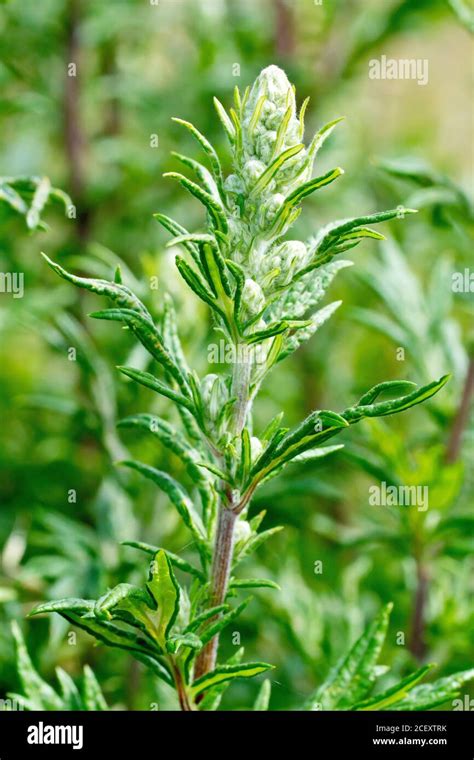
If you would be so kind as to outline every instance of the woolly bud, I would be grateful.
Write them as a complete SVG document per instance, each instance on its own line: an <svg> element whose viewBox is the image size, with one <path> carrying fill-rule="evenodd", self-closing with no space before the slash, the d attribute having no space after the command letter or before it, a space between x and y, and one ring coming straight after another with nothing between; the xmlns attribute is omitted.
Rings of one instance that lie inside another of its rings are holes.
<svg viewBox="0 0 474 760"><path fill-rule="evenodd" d="M246 313L245 315L247 318L255 315L261 311L265 304L265 297L261 288L258 283L251 279L246 279L242 293L242 307Z"/></svg>

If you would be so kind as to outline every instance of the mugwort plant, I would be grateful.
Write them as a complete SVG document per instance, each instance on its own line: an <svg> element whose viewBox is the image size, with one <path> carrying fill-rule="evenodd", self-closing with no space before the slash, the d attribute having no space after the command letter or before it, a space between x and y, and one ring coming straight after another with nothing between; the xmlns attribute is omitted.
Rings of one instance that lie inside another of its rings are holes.
<svg viewBox="0 0 474 760"><path fill-rule="evenodd" d="M191 232L161 212L155 218L172 236L171 245L184 248L175 260L178 272L194 294L210 308L217 337L231 348L225 371L200 377L188 364L179 339L177 319L170 296L163 295L163 310L157 320L116 272L114 281L78 277L45 257L52 269L68 282L109 298L113 306L90 315L97 319L121 322L147 351L156 365L155 373L124 366L118 369L128 378L169 399L179 412L180 428L152 414L138 414L121 421L120 428L138 428L180 457L195 488L190 492L168 474L140 461L122 461L164 490L189 531L197 556L194 564L162 548L135 542L130 544L152 556L149 577L143 587L121 583L97 600L70 598L39 605L32 613L56 612L106 645L127 650L175 689L182 710L215 709L232 679L253 677L273 667L265 662L241 662L241 650L227 662L219 662L219 634L244 611L249 598L232 607L231 599L245 588L274 587L268 579L239 579L237 566L280 528L259 530L265 513L248 516L255 491L294 463L325 457L342 448L331 441L362 419L397 414L434 396L448 380L446 376L420 387L408 381L380 382L340 412L316 409L294 428L284 427L282 411L261 430L253 429L252 413L254 402L269 373L315 333L330 318L341 302L319 305L336 274L352 263L339 257L366 238L384 239L371 225L413 214L412 209L399 208L336 221L322 228L306 242L287 237L307 198L338 179L344 173L339 166L320 176L312 177L316 155L340 119L325 124L307 145L304 141L304 119L308 98L297 111L294 89L281 69L270 65L242 95L236 87L233 105L228 112L217 99L214 103L232 153L232 172L225 177L217 152L192 123L175 119L196 140L207 164L177 153L176 158L195 178L173 171L164 176L177 182L205 207L206 221L203 231ZM349 653L347 663L331 674L327 688L308 703L311 710L319 702L346 709L364 702L377 674L376 662L388 621L388 607ZM425 669L398 687L398 699L425 674ZM268 706L269 683L264 681L255 709ZM176 569L191 580L187 585L177 583ZM383 704L390 705L397 700L386 694ZM365 687L348 689L351 681Z"/></svg>

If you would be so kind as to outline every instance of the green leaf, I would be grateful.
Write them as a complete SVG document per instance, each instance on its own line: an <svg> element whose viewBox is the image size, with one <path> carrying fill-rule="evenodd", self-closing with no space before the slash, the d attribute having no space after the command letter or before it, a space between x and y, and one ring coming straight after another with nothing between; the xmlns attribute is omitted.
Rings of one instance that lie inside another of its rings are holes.
<svg viewBox="0 0 474 760"><path fill-rule="evenodd" d="M36 606L27 616L30 617L39 614L67 611L78 612L89 612L93 611L95 605L95 601L76 598L66 598L60 600L44 602Z"/></svg>
<svg viewBox="0 0 474 760"><path fill-rule="evenodd" d="M165 229L175 236L183 237L183 245L190 254L196 263L199 263L199 247L191 240L191 236L187 229L182 226L174 220L164 214L156 213L153 216Z"/></svg>
<svg viewBox="0 0 474 760"><path fill-rule="evenodd" d="M165 347L161 336L155 325L141 314L135 311L128 309L109 309L89 314L92 318L116 321L122 321L130 328L138 339L156 361L162 365L165 370L177 381L184 393L188 393L187 381L183 376L180 369L175 363Z"/></svg>
<svg viewBox="0 0 474 760"><path fill-rule="evenodd" d="M388 381L377 384L369 390L364 393L364 394L359 400L357 406L364 405L373 403L379 396L389 394L390 396L397 395L416 388L416 383L410 381L400 380L396 380L392 381Z"/></svg>
<svg viewBox="0 0 474 760"><path fill-rule="evenodd" d="M165 345L172 357L174 361L180 369L183 376L186 378L190 371L190 369L186 360L179 335L177 317L172 297L168 293L164 293L164 305L162 319L162 334Z"/></svg>
<svg viewBox="0 0 474 760"><path fill-rule="evenodd" d="M179 272L192 291L203 301L207 304L223 318L225 319L225 315L216 302L214 294L208 288L205 282L202 278L184 259L176 255L175 262Z"/></svg>
<svg viewBox="0 0 474 760"><path fill-rule="evenodd" d="M5 183L0 183L0 201L4 201L9 206L22 215L26 215L28 211L28 207L27 205L21 196L16 190Z"/></svg>
<svg viewBox="0 0 474 760"><path fill-rule="evenodd" d="M209 625L199 634L204 646L207 643L219 633L228 625L239 616L251 601L252 597L247 597L241 604L222 615L214 622Z"/></svg>
<svg viewBox="0 0 474 760"><path fill-rule="evenodd" d="M260 547L266 541L277 533L283 530L283 526L275 526L249 538L239 547L236 548L235 561L236 563L241 561L246 558Z"/></svg>
<svg viewBox="0 0 474 760"><path fill-rule="evenodd" d="M220 192L223 196L223 177L222 170L218 156L214 148L204 135L192 124L179 118L173 117L172 121L182 125L187 128L203 149L209 159L212 170Z"/></svg>
<svg viewBox="0 0 474 760"><path fill-rule="evenodd" d="M118 428L137 428L147 431L157 438L162 444L180 458L193 482L197 485L205 514L211 510L214 499L214 493L208 478L202 472L199 460L201 454L189 444L186 438L175 428L166 421L157 416L144 413L130 416L118 422Z"/></svg>
<svg viewBox="0 0 474 760"><path fill-rule="evenodd" d="M271 694L271 682L269 679L265 679L262 683L260 689L253 706L253 711L266 711L269 709L269 705Z"/></svg>
<svg viewBox="0 0 474 760"><path fill-rule="evenodd" d="M137 653L150 656L155 659L160 653L151 643L147 638L118 626L112 622L99 620L90 613L82 616L74 612L67 610L62 610L60 613L67 621L75 625L88 633L101 642L109 646L130 651L134 654Z"/></svg>
<svg viewBox="0 0 474 760"><path fill-rule="evenodd" d="M161 647L165 649L168 637L179 612L180 590L172 569L171 563L167 556L165 551L161 550L157 552L152 563L151 577L147 585L147 587L156 603L158 607L158 619L156 623L156 627L157 639Z"/></svg>
<svg viewBox="0 0 474 760"><path fill-rule="evenodd" d="M208 169L199 162L187 156L181 154L173 150L171 154L185 166L193 171L198 179L201 183L206 191L220 204L220 195L216 183Z"/></svg>
<svg viewBox="0 0 474 760"><path fill-rule="evenodd" d="M196 412L194 406L190 399L175 391L160 380L150 373L128 367L120 366L116 368L123 374L138 383L168 398L177 404L183 406L192 413Z"/></svg>
<svg viewBox="0 0 474 760"><path fill-rule="evenodd" d="M196 631L203 623L221 613L229 609L229 605L225 604L221 604L210 608L206 610L191 620L182 633L186 633Z"/></svg>
<svg viewBox="0 0 474 760"><path fill-rule="evenodd" d="M190 574L197 578L202 582L207 581L203 573L192 565L177 555L167 550L166 551L167 557L175 567L182 571ZM138 549L150 555L154 555L162 549L144 542L134 541L123 541L122 545Z"/></svg>
<svg viewBox="0 0 474 760"><path fill-rule="evenodd" d="M364 698L373 685L376 679L376 665L384 643L387 631L392 604L388 604L366 630L350 650L331 671L327 679L307 702L305 709L311 710L318 706L324 710L349 709L355 703Z"/></svg>
<svg viewBox="0 0 474 760"><path fill-rule="evenodd" d="M308 153L310 164L311 166L319 150L335 128L345 117L340 117L331 121L318 130L318 131L313 138L308 149ZM303 115L304 117L304 110Z"/></svg>
<svg viewBox="0 0 474 760"><path fill-rule="evenodd" d="M153 640L157 640L153 602L152 598L144 590L127 583L121 583L99 598L94 609L95 616L99 619L109 619L116 618L123 621L132 626L137 627L150 636Z"/></svg>
<svg viewBox="0 0 474 760"><path fill-rule="evenodd" d="M380 710L393 709L393 705L398 702L407 695L410 690L432 669L433 665L427 665L420 668L383 692L376 695L368 699L356 703L350 708L353 710Z"/></svg>
<svg viewBox="0 0 474 760"><path fill-rule="evenodd" d="M369 224L376 224L395 219L401 218L407 214L412 214L417 213L415 209L411 209L403 207L397 207L397 208L371 214L334 221L321 229L314 241L311 249L313 253L319 252L323 253L329 248L337 244L342 239L347 239L347 235L356 233L357 234Z"/></svg>
<svg viewBox="0 0 474 760"><path fill-rule="evenodd" d="M415 390L411 393L389 401L363 405L358 405L345 410L342 415L350 424L354 423L365 417L374 417L385 416L404 411L434 396L446 383L449 379L451 375L444 375L440 380L432 382ZM372 389L367 393L370 394L376 389Z"/></svg>
<svg viewBox="0 0 474 760"><path fill-rule="evenodd" d="M87 665L84 666L83 687L83 700L86 711L103 711L108 709L107 705L100 686L92 669Z"/></svg>
<svg viewBox="0 0 474 760"><path fill-rule="evenodd" d="M309 449L300 454L296 456L292 459L292 463L297 463L311 461L318 459L324 458L344 448L344 444L337 444L332 446L322 447L318 447L311 449Z"/></svg>
<svg viewBox="0 0 474 760"><path fill-rule="evenodd" d="M204 691L214 686L229 680L240 678L247 678L255 676L267 670L273 669L273 666L262 662L249 663L234 665L223 665L219 666L214 670L198 679L193 683L190 690L193 697L195 697Z"/></svg>
<svg viewBox="0 0 474 760"><path fill-rule="evenodd" d="M210 285L218 298L222 298L226 296L231 297L231 289L226 270L225 262L214 240L213 244L204 242L202 246L203 253L201 260Z"/></svg>
<svg viewBox="0 0 474 760"><path fill-rule="evenodd" d="M322 187L324 187L331 183L344 173L344 170L340 167L336 167L325 174L319 177L311 179L298 187L286 198L283 205L292 207L300 203L303 199Z"/></svg>
<svg viewBox="0 0 474 760"><path fill-rule="evenodd" d="M41 253L51 269L63 279L77 286L99 295L103 295L109 298L120 307L125 309L129 309L137 312L149 320L151 320L151 316L144 305L130 289L121 283L111 282L105 280L75 276L50 259L46 254Z"/></svg>
<svg viewBox="0 0 474 760"><path fill-rule="evenodd" d="M280 168L291 158L301 152L304 148L304 144L298 144L285 150L273 160L261 174L252 188L251 193L256 195L262 191L271 181L277 173Z"/></svg>
<svg viewBox="0 0 474 760"><path fill-rule="evenodd" d="M182 486L168 474L145 464L135 461L126 460L120 463L123 465L136 470L147 478L151 480L162 490L168 495L171 501L176 508L186 526L190 529L196 539L200 542L206 541L206 534L201 519L196 511L190 498Z"/></svg>
<svg viewBox="0 0 474 760"><path fill-rule="evenodd" d="M185 633L181 634L172 634L168 639L166 645L167 651L173 654L177 654L182 647L186 647L196 652L202 648L203 644L199 637L191 633Z"/></svg>
<svg viewBox="0 0 474 760"><path fill-rule="evenodd" d="M17 623L13 621L12 626L12 630L15 641L17 662L17 670L22 686L31 705L28 709L37 709L58 710L62 707L60 698L55 692L39 675L34 667L27 650L21 630Z"/></svg>
<svg viewBox="0 0 474 760"><path fill-rule="evenodd" d="M283 431L277 433L252 468L251 476L261 479L283 464L290 461L296 456L313 447L315 443L322 442L350 424L341 415L327 410L313 411L302 423L289 432Z"/></svg>
<svg viewBox="0 0 474 760"><path fill-rule="evenodd" d="M460 687L467 682L474 680L474 668L468 670L456 673L427 684L420 685L410 691L410 693L393 707L394 710L408 710L412 711L429 710L440 706L445 703L454 699L458 696Z"/></svg>
<svg viewBox="0 0 474 760"><path fill-rule="evenodd" d="M202 696L199 706L201 711L213 711L217 710L221 701L223 695L231 683L230 681L224 681L210 689ZM244 648L240 647L226 662L227 665L235 665L241 662L244 654Z"/></svg>
<svg viewBox="0 0 474 760"><path fill-rule="evenodd" d="M61 691L62 709L73 710L80 710L82 706L81 697L77 687L69 674L65 672L62 668L59 667L55 669L56 676L60 686Z"/></svg>
<svg viewBox="0 0 474 760"><path fill-rule="evenodd" d="M268 588L277 590L281 590L279 585L273 581L268 579L231 579L229 586L230 589L248 588Z"/></svg>
<svg viewBox="0 0 474 760"><path fill-rule="evenodd" d="M234 125L229 117L226 112L224 107L220 101L214 96L213 100L216 111L225 132L228 138L231 145L233 145L235 141L236 134L236 130Z"/></svg>
<svg viewBox="0 0 474 760"><path fill-rule="evenodd" d="M35 188L31 204L26 216L27 225L29 229L36 229L40 224L41 218L41 214L48 200L51 188L51 184L48 177L42 177Z"/></svg>
<svg viewBox="0 0 474 760"><path fill-rule="evenodd" d="M204 205L208 212L215 228L227 232L228 228L227 219L223 207L211 194L183 175L177 172L167 172L162 176L172 178L177 180L181 186L187 190Z"/></svg>

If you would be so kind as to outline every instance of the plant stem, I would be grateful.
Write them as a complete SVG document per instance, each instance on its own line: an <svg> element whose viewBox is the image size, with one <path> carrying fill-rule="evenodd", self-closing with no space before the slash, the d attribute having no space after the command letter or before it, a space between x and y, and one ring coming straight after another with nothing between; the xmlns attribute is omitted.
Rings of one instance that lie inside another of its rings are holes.
<svg viewBox="0 0 474 760"><path fill-rule="evenodd" d="M409 646L410 651L418 660L422 660L426 652L426 644L424 636L425 630L425 611L428 594L429 577L427 569L422 558L418 557L416 560L416 575L417 581L414 604L412 619L411 636Z"/></svg>
<svg viewBox="0 0 474 760"><path fill-rule="evenodd" d="M212 563L209 602L210 607L219 605L225 602L232 565L234 542L234 530L238 516L234 510L239 503L240 494L227 486L225 490L225 497L220 504ZM245 424L250 404L250 392L251 360L245 352L245 345L242 352L237 344L237 358L233 368L232 387L232 394L236 399L233 417L231 434L239 437ZM214 669L216 663L219 640L218 633L202 650L196 660L195 673L195 679ZM218 616L209 620L208 625L215 621Z"/></svg>
<svg viewBox="0 0 474 760"><path fill-rule="evenodd" d="M64 136L66 155L69 167L70 181L73 199L77 209L77 223L76 228L78 237L81 243L86 242L89 236L90 216L89 211L85 206L85 180L84 171L86 139L83 131L80 104L80 84L81 50L79 32L82 9L82 0L71 0L67 6L65 27L66 33L65 45L66 55L66 70L64 88ZM68 70L71 63L76 66L74 74Z"/></svg>
<svg viewBox="0 0 474 760"><path fill-rule="evenodd" d="M180 706L182 711L192 711L193 709L189 701L181 671L179 669L175 663L170 659L170 663L178 696Z"/></svg>
<svg viewBox="0 0 474 760"><path fill-rule="evenodd" d="M221 504L218 520L211 575L211 591L209 601L209 607L220 605L225 601L231 569L234 543L234 529L237 516L232 510L232 497L230 497L230 505ZM200 653L196 661L195 678L202 676L213 669L216 664L219 636L215 635L206 645ZM208 625L216 620L217 616L209 620Z"/></svg>
<svg viewBox="0 0 474 760"><path fill-rule="evenodd" d="M460 452L463 434L469 418L471 400L474 393L474 355L470 358L464 386L460 405L454 420L446 450L445 461L449 464L453 463L458 459Z"/></svg>
<svg viewBox="0 0 474 760"><path fill-rule="evenodd" d="M234 436L240 435L245 424L246 419L250 402L250 396L249 391L251 367L251 361L247 353L249 348L244 344L236 344L236 350L237 356L233 371L231 395L237 400L234 407L233 424L233 428L232 432Z"/></svg>

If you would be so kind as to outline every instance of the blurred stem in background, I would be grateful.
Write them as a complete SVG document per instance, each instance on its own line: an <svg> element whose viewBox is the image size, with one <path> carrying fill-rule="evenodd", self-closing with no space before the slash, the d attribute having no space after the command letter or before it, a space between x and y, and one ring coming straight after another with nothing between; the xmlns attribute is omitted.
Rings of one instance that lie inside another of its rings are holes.
<svg viewBox="0 0 474 760"><path fill-rule="evenodd" d="M69 170L69 178L71 191L77 214L75 228L78 240L82 245L86 244L89 238L90 228L90 211L86 204L85 154L87 147L81 110L81 78L82 53L80 42L80 30L82 5L81 0L70 0L66 4L65 41L64 110L64 133L65 147Z"/></svg>

